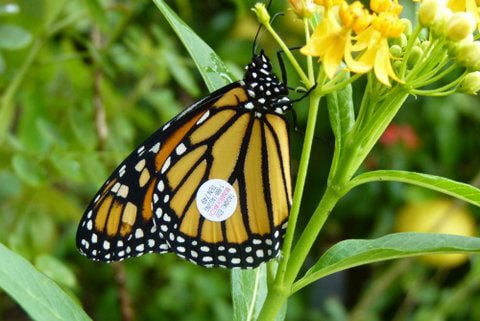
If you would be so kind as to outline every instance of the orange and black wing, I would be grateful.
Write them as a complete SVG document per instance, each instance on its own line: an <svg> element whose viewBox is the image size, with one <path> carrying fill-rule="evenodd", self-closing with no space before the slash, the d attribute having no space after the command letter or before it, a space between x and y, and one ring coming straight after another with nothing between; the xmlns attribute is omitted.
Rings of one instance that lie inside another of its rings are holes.
<svg viewBox="0 0 480 321"><path fill-rule="evenodd" d="M179 256L205 267L252 268L278 255L286 225L291 199L290 164L287 122L280 116L273 114L265 114L258 118L253 112L239 111L233 106L209 110L207 119L200 126L195 127L181 143L186 151L180 157L176 155L160 179L154 192L159 201L157 215L161 237L166 240L169 248ZM200 213L196 198L199 187L206 182L217 179L230 183L239 199L232 216L223 221L215 221L207 219Z"/></svg>
<svg viewBox="0 0 480 321"><path fill-rule="evenodd" d="M158 224L154 217L154 204L156 200L154 190L162 173L162 168L171 160L171 156L181 152L180 143L191 130L200 122L203 115L220 99L226 95L235 98L235 91L241 84L233 83L213 93L190 107L162 127L153 134L121 163L97 193L85 212L81 220L77 231L76 244L81 253L91 259L108 262L122 260L126 258L152 252L162 253L170 251L166 241L159 236Z"/></svg>
<svg viewBox="0 0 480 321"><path fill-rule="evenodd" d="M287 90L272 73L268 59L261 53L253 58L247 69L244 80L227 86L212 94L187 109L156 132L119 166L97 194L82 218L77 234L77 246L83 254L94 260L115 261L152 252L174 252L179 256L206 267L252 268L278 255L283 237L291 201L291 188L288 126L282 114L291 107ZM232 193L238 201L231 209L230 217L218 220L212 219L200 212L197 198L200 187L215 180L224 182L233 189Z"/></svg>

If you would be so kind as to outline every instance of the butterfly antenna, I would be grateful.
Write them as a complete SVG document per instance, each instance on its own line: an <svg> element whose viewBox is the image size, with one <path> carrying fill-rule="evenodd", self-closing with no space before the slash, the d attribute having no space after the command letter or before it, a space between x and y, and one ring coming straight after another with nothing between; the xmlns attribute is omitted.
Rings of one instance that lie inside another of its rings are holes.
<svg viewBox="0 0 480 321"><path fill-rule="evenodd" d="M260 24L256 32L254 39L252 50L252 55L255 56L257 51L257 45L259 40L263 25L261 24ZM270 19L270 23L273 24L273 23L279 16L283 16L284 14L283 12L279 12L279 13L274 14L272 18ZM270 8L273 0L269 0L268 4L266 5L266 9L268 12Z"/></svg>
<svg viewBox="0 0 480 321"><path fill-rule="evenodd" d="M263 26L264 25L260 24L256 32L254 39L252 50L252 56L256 56L257 48L257 44L259 37L261 31Z"/></svg>

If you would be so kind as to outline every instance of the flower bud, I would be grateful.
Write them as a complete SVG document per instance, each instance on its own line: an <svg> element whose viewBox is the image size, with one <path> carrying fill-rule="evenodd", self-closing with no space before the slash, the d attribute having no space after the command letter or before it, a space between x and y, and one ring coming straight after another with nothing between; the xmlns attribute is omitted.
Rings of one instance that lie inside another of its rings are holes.
<svg viewBox="0 0 480 321"><path fill-rule="evenodd" d="M472 14L468 12L457 12L452 15L449 21L447 27L447 34L448 38L454 41L459 41L465 38L469 35L472 34L476 27L476 21Z"/></svg>
<svg viewBox="0 0 480 321"><path fill-rule="evenodd" d="M300 18L310 18L313 14L315 11L315 4L311 1L313 0L289 0L289 2L292 8L292 11Z"/></svg>
<svg viewBox="0 0 480 321"><path fill-rule="evenodd" d="M414 46L411 51L409 58L408 56L407 67L410 69L414 67L418 62L423 55L423 51L420 46Z"/></svg>
<svg viewBox="0 0 480 321"><path fill-rule="evenodd" d="M468 73L464 78L460 84L458 91L464 93L468 94L475 95L480 91L480 71L476 71L474 72Z"/></svg>
<svg viewBox="0 0 480 321"><path fill-rule="evenodd" d="M391 55L395 58L397 58L401 57L403 52L401 47L398 45L393 45L390 47L390 51Z"/></svg>
<svg viewBox="0 0 480 321"><path fill-rule="evenodd" d="M262 3L256 3L253 9L252 9L255 13L259 22L265 25L269 24L270 20L270 16L264 4Z"/></svg>
<svg viewBox="0 0 480 321"><path fill-rule="evenodd" d="M400 69L402 65L402 61L398 60L397 60L393 62L393 69L396 71L400 70Z"/></svg>
<svg viewBox="0 0 480 321"><path fill-rule="evenodd" d="M421 49L424 51L428 49L431 43L430 41L426 40L425 40L421 42L420 45Z"/></svg>
<svg viewBox="0 0 480 321"><path fill-rule="evenodd" d="M471 70L476 71L480 70L480 41L464 41L457 47L456 58L458 63L470 69Z"/></svg>
<svg viewBox="0 0 480 321"><path fill-rule="evenodd" d="M447 29L448 23L453 15L453 13L449 8L445 7L441 7L438 11L436 15L435 22L434 20L432 27L431 25L431 29L434 35L438 37L444 37L447 33Z"/></svg>
<svg viewBox="0 0 480 321"><path fill-rule="evenodd" d="M418 11L418 14L421 25L427 27L431 25L433 23L437 16L441 6L441 3L437 0L426 0L421 3L421 4Z"/></svg>
<svg viewBox="0 0 480 321"><path fill-rule="evenodd" d="M389 43L390 43L393 45L397 45L401 47L401 48L405 48L407 44L408 40L406 35L407 34L403 33L398 37L389 39Z"/></svg>
<svg viewBox="0 0 480 321"><path fill-rule="evenodd" d="M404 34L409 35L411 34L412 30L412 23L409 19L403 18L401 18L400 21L404 26Z"/></svg>

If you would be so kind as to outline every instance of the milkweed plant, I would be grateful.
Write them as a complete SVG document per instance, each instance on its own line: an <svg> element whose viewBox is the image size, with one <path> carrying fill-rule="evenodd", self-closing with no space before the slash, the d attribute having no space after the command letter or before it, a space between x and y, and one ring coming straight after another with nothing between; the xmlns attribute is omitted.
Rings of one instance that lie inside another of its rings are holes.
<svg viewBox="0 0 480 321"><path fill-rule="evenodd" d="M474 95L480 90L480 43L479 39L480 13L478 0L425 0L419 3L414 22L401 17L403 6L395 0L371 0L367 9L360 1L328 0L289 0L290 8L303 23L305 39L298 52L292 52L271 24L271 16L263 3L256 4L253 9L260 23L281 48L286 63L292 66L307 94L308 117L287 229L280 257L252 270L232 269L232 293L235 321L271 321L284 319L288 299L297 292L316 281L333 273L357 266L392 259L443 252L480 252L480 238L453 235L409 232L389 234L376 239L348 239L333 245L319 257L310 258L311 266L305 271L307 256L327 220L340 200L355 187L371 182L394 181L420 186L480 207L480 190L471 185L424 173L394 170L380 170L368 171L361 165L409 96L444 96L460 93ZM0 244L0 271L4 272L0 280L0 287L15 298L35 320L91 320L83 310L49 279L34 269L29 263ZM334 152L325 188L313 213L300 212L300 208L317 121L329 121L335 137ZM215 53L161 0L152 0L187 47L211 91L225 82L226 75L215 58ZM357 82L365 89L357 107L352 97L352 85ZM328 109L328 119L317 119L318 110L324 106ZM297 223L300 216L308 221L305 228L299 229ZM202 68L200 61L211 64L211 68Z"/></svg>
<svg viewBox="0 0 480 321"><path fill-rule="evenodd" d="M263 3L257 3L253 9L259 21L278 44L301 80L306 90L310 90L308 116L304 142L287 230L277 272L268 285L268 293L257 319L264 321L275 319L290 296L311 283L340 270L377 261L437 252L479 252L480 239L450 235L409 233L390 234L375 240L346 240L336 244L324 253L306 273L300 274L308 254L326 221L340 199L356 186L375 181L396 181L420 186L449 195L478 206L480 202L479 190L472 186L445 178L421 173L393 170L361 171L360 167L387 127L409 96L444 96L460 93L475 95L480 89L480 45L478 30L480 23L478 1L472 0L451 1L425 0L419 3L415 22L401 17L402 5L396 0L371 0L367 9L360 1L349 2L342 0L290 0L291 9L304 24L305 43L295 56L271 25L271 18ZM335 138L334 153L324 193L313 213L300 213L300 209L320 101L325 99L328 110L329 119ZM359 107L353 105L351 85L361 79L366 83ZM296 231L299 214L308 216L308 223L302 231ZM300 235L294 243L295 233Z"/></svg>

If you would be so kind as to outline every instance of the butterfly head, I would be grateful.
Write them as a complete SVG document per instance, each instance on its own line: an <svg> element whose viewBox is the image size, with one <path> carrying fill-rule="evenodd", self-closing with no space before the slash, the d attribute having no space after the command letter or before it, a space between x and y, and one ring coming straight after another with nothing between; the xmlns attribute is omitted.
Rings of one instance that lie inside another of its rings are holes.
<svg viewBox="0 0 480 321"><path fill-rule="evenodd" d="M250 99L251 104L249 105L259 113L266 111L281 114L291 109L291 102L288 96L288 89L278 78L272 71L272 67L269 60L262 50L259 54L254 56L249 64L245 67L246 71L244 77L245 86Z"/></svg>

